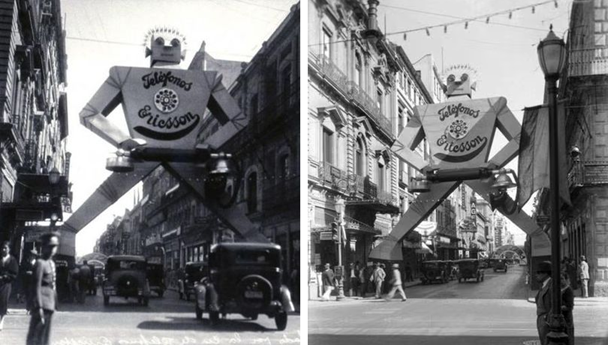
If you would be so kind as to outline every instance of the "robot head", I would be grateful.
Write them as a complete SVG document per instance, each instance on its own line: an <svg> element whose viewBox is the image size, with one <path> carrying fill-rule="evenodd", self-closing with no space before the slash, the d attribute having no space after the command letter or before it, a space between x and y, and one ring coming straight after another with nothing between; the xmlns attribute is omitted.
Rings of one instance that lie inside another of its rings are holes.
<svg viewBox="0 0 608 345"><path fill-rule="evenodd" d="M476 90L476 83L475 79L476 71L467 65L455 65L444 71L444 75L447 75L446 82L442 87L447 97L463 96L467 96L470 98L473 90Z"/></svg>
<svg viewBox="0 0 608 345"><path fill-rule="evenodd" d="M185 49L182 49L182 45L185 48L185 38L175 30L164 28L152 30L147 34L150 38L150 47L146 47L146 57L150 56L150 67L161 66L179 65L181 61L185 58Z"/></svg>

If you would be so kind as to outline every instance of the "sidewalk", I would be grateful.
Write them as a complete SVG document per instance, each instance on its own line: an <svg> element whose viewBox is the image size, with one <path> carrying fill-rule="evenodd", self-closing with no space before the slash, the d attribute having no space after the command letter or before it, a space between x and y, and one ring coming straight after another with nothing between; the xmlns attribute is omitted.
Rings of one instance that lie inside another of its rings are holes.
<svg viewBox="0 0 608 345"><path fill-rule="evenodd" d="M364 300L373 300L375 295L371 294L367 294L370 295L365 297L357 296L350 297L346 296L343 300L340 300L341 304L343 302L354 302ZM404 282L403 284L403 288L405 289L421 284L420 280L416 280L412 282ZM309 296L309 302L324 302L321 297L313 296ZM331 295L329 302L333 302L337 301L336 296Z"/></svg>

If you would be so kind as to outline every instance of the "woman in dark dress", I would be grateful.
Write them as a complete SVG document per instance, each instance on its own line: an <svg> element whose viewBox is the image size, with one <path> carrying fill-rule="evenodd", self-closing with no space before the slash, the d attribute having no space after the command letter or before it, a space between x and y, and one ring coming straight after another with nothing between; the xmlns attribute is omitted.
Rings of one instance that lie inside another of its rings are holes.
<svg viewBox="0 0 608 345"><path fill-rule="evenodd" d="M574 296L573 290L570 285L569 279L569 275L566 271L561 274L561 284L562 306L562 313L564 317L566 324L566 332L568 336L569 340L569 345L574 345L574 329L573 318Z"/></svg>
<svg viewBox="0 0 608 345"><path fill-rule="evenodd" d="M11 291L11 287L18 274L18 262L14 257L10 255L10 243L6 241L1 242L0 263L0 332L3 328L3 322L8 310L8 302Z"/></svg>

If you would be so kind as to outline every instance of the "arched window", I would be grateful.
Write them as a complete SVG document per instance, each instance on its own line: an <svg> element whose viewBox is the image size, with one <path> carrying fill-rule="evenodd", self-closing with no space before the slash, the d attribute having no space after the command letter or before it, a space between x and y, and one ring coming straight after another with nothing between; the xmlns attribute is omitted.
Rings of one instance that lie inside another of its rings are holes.
<svg viewBox="0 0 608 345"><path fill-rule="evenodd" d="M356 83L360 86L363 84L362 79L363 74L361 73L362 71L362 62L361 57L359 53L355 53L355 67L354 74L353 78Z"/></svg>
<svg viewBox="0 0 608 345"><path fill-rule="evenodd" d="M246 186L247 184L247 209L248 213L252 213L257 211L257 173L253 172L248 175Z"/></svg>
<svg viewBox="0 0 608 345"><path fill-rule="evenodd" d="M363 141L361 137L358 137L355 144L356 145L355 150L355 164L356 174L359 176L366 176L366 152L365 147Z"/></svg>
<svg viewBox="0 0 608 345"><path fill-rule="evenodd" d="M377 181L378 185L378 189L383 191L387 188L385 188L386 173L386 169L383 158L379 158L378 161L378 177Z"/></svg>

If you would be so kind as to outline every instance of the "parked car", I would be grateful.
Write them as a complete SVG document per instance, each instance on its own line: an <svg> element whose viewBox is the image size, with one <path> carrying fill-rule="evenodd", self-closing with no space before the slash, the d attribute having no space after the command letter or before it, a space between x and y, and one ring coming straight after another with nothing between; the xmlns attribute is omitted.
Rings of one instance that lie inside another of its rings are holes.
<svg viewBox="0 0 608 345"><path fill-rule="evenodd" d="M147 279L147 265L146 260L143 256L125 255L109 256L105 268L105 277L102 288L104 299L104 305L109 305L110 297L137 298L139 303L147 306L149 301L150 291L149 283Z"/></svg>
<svg viewBox="0 0 608 345"><path fill-rule="evenodd" d="M426 261L422 263L421 274L422 274L421 278L422 284L429 284L437 281L441 283L446 283L449 281L449 277L450 273L448 269L446 261L431 260L433 261Z"/></svg>
<svg viewBox="0 0 608 345"><path fill-rule="evenodd" d="M494 268L494 272L498 272L496 271L501 270L505 273L507 272L508 268L506 260L500 259L498 259L495 264Z"/></svg>
<svg viewBox="0 0 608 345"><path fill-rule="evenodd" d="M459 269L458 278L459 283L468 279L476 279L476 283L484 280L484 271L480 267L480 263L478 259L463 259L457 261L458 269Z"/></svg>
<svg viewBox="0 0 608 345"><path fill-rule="evenodd" d="M164 271L164 266L161 264L148 262L147 267L147 277L151 291L155 292L158 296L162 298L166 289Z"/></svg>
<svg viewBox="0 0 608 345"><path fill-rule="evenodd" d="M196 295L195 306L196 318L203 319L203 313L208 313L213 326L219 322L219 315L236 313L256 321L259 314L265 314L270 318L274 318L278 330L284 330L287 324L288 312L294 311L289 290L282 283L281 246L274 244L252 243L221 243L213 246L209 255L209 276L202 279L195 286Z"/></svg>
<svg viewBox="0 0 608 345"><path fill-rule="evenodd" d="M195 290L194 285L200 281L204 277L208 275L208 266L206 262L188 262L185 266L183 276L179 278L178 282L178 286L179 298L182 299L190 300L190 296L194 296Z"/></svg>

